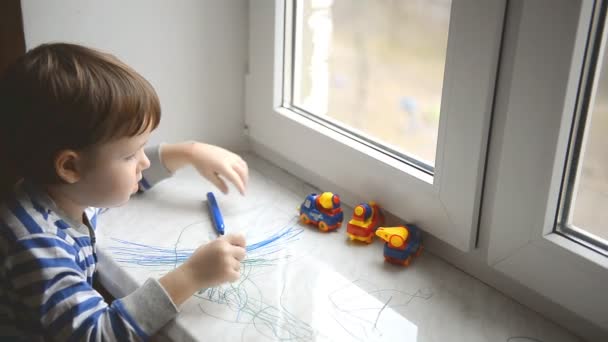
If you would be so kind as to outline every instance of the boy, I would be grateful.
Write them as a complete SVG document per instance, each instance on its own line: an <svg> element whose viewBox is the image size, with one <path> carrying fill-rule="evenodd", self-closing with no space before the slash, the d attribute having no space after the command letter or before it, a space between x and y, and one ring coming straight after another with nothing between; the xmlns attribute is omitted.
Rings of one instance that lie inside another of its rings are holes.
<svg viewBox="0 0 608 342"><path fill-rule="evenodd" d="M241 260L245 257L245 238L241 235L228 235L198 248L186 262L160 279L150 279L132 294L108 304L92 286L96 263L94 230L98 211L88 207L107 208L123 205L134 192L146 190L189 163L225 193L228 189L222 177L228 179L244 194L248 175L247 165L239 156L218 147L194 142L167 144L144 151L143 147L160 120L160 104L152 86L141 76L111 55L73 44L46 44L31 50L3 72L0 81L0 196L0 340L21 338L28 340L145 340L177 314L179 305L199 289L238 279Z"/></svg>

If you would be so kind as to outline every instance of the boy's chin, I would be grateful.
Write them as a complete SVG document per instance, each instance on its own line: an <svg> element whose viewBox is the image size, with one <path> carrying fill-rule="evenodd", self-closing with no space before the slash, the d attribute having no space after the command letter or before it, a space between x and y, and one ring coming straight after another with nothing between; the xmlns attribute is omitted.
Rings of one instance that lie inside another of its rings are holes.
<svg viewBox="0 0 608 342"><path fill-rule="evenodd" d="M131 197L132 196L136 194L139 190L139 187L133 189L133 191L128 194L124 194L122 198L120 200L116 199L111 205L106 205L105 207L111 208L112 207L120 207L126 205Z"/></svg>
<svg viewBox="0 0 608 342"><path fill-rule="evenodd" d="M120 200L118 200L114 202L110 205L105 206L105 207L110 208L114 208L123 206L127 204L130 198L134 193L133 193Z"/></svg>

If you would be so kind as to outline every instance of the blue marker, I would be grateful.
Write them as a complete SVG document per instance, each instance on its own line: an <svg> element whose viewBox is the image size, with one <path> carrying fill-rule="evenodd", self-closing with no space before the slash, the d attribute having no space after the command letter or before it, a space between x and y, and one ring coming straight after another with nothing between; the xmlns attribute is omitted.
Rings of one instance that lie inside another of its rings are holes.
<svg viewBox="0 0 608 342"><path fill-rule="evenodd" d="M220 235L224 235L224 224L222 216L218 205L215 197L212 192L207 192L207 203L216 232Z"/></svg>

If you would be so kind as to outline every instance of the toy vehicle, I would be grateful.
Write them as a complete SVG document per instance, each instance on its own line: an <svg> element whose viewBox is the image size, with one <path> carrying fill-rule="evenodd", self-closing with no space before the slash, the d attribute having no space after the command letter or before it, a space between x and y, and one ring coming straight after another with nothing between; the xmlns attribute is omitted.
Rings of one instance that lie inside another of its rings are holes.
<svg viewBox="0 0 608 342"><path fill-rule="evenodd" d="M347 235L352 240L356 240L368 243L372 242L374 233L378 227L384 223L384 216L376 202L370 201L371 202L358 204L354 209L352 218L347 225Z"/></svg>
<svg viewBox="0 0 608 342"><path fill-rule="evenodd" d="M419 256L422 252L423 248L420 230L417 226L411 224L406 226L390 227L379 227L376 231L376 235L385 241L384 250L384 257L386 262L407 266L409 265L412 259L412 256Z"/></svg>
<svg viewBox="0 0 608 342"><path fill-rule="evenodd" d="M340 199L338 195L330 192L324 192L320 194L313 193L307 196L301 205L299 210L300 214L300 221L305 224L311 224L317 226L320 230L325 232L339 228L341 226L343 219L343 212L340 205Z"/></svg>

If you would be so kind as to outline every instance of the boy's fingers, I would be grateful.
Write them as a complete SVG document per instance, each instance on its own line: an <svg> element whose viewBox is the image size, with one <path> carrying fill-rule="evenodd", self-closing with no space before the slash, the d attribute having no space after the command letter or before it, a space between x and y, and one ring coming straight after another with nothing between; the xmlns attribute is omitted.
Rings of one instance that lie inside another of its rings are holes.
<svg viewBox="0 0 608 342"><path fill-rule="evenodd" d="M240 178L244 186L245 189L248 183L248 169L247 164L243 161L241 160L235 164L233 168L236 171Z"/></svg>
<svg viewBox="0 0 608 342"><path fill-rule="evenodd" d="M237 281L240 277L240 271L230 270L228 274L228 280L229 282L233 282Z"/></svg>
<svg viewBox="0 0 608 342"><path fill-rule="evenodd" d="M240 176L237 173L233 168L229 167L224 171L224 176L235 185L241 194L244 194L244 186Z"/></svg>
<svg viewBox="0 0 608 342"><path fill-rule="evenodd" d="M246 243L245 236L242 234L239 233L235 234L229 234L225 236L226 239L230 244L244 248L246 247Z"/></svg>
<svg viewBox="0 0 608 342"><path fill-rule="evenodd" d="M227 185L223 179L216 173L213 173L207 177L220 191L225 194L229 191Z"/></svg>
<svg viewBox="0 0 608 342"><path fill-rule="evenodd" d="M240 273L240 271L241 263L239 261L235 260L233 260L233 262L231 266L232 270L236 271L236 272Z"/></svg>
<svg viewBox="0 0 608 342"><path fill-rule="evenodd" d="M244 259L246 255L246 251L245 248L241 247L235 247L234 254L233 254L235 259L239 261L239 263Z"/></svg>

